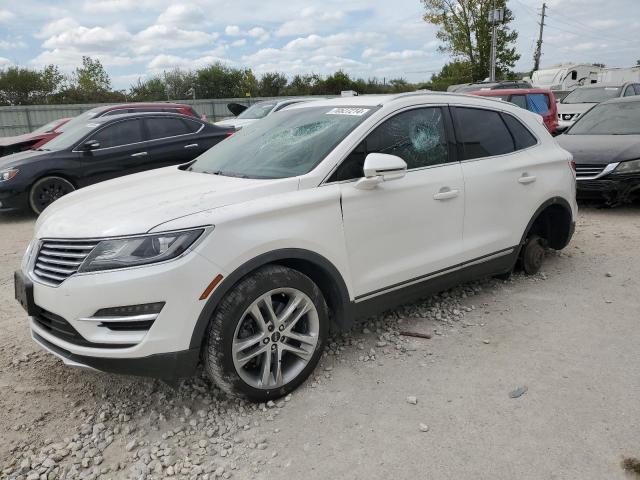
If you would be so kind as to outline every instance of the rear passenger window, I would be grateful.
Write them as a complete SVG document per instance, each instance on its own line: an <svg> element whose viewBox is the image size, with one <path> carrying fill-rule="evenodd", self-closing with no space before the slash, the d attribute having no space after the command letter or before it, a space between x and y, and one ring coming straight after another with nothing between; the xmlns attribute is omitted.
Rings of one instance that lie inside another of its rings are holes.
<svg viewBox="0 0 640 480"><path fill-rule="evenodd" d="M457 135L462 147L462 158L467 160L477 158L506 154L514 151L515 147L513 139L499 113L495 111L469 108L456 107L455 112L457 120Z"/></svg>
<svg viewBox="0 0 640 480"><path fill-rule="evenodd" d="M145 119L146 124L149 132L149 136L150 140L158 139L193 133L182 120L178 118L162 118L158 117L156 118L149 118Z"/></svg>
<svg viewBox="0 0 640 480"><path fill-rule="evenodd" d="M516 150L519 150L530 147L536 144L537 140L529 130L518 120L514 117L508 114L503 114L503 118L515 141Z"/></svg>
<svg viewBox="0 0 640 480"><path fill-rule="evenodd" d="M509 101L514 104L524 109L527 109L527 103L526 96L524 95L512 95Z"/></svg>

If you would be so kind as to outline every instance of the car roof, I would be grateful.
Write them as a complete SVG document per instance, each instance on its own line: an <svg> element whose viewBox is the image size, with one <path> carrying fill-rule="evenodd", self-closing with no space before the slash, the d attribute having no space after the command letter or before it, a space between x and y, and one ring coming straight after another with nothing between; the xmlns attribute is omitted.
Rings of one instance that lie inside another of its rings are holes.
<svg viewBox="0 0 640 480"><path fill-rule="evenodd" d="M184 107L191 108L191 105L178 103L168 102L136 102L132 103L116 104L103 105L95 107L91 110L103 112L117 109L130 108L186 108Z"/></svg>
<svg viewBox="0 0 640 480"><path fill-rule="evenodd" d="M619 97L605 101L600 103L602 104L619 103L629 103L640 102L640 95L636 95L636 96L623 97Z"/></svg>
<svg viewBox="0 0 640 480"><path fill-rule="evenodd" d="M195 117L171 112L133 112L131 113L127 113L111 115L88 119L87 123L103 124L112 120L128 118L140 118L158 116L174 118L179 118L198 122L199 123L207 123Z"/></svg>
<svg viewBox="0 0 640 480"><path fill-rule="evenodd" d="M471 92L464 92L466 93L481 96L496 96L518 94L528 94L535 93L548 94L552 93L548 90L539 88L517 88L515 89L484 89L478 90Z"/></svg>
<svg viewBox="0 0 640 480"><path fill-rule="evenodd" d="M302 102L289 106L286 110L292 110L300 108L329 107L333 106L338 107L379 107L415 97L416 103L461 103L476 104L483 102L495 102L503 104L502 100L463 93L434 91L432 92L412 92L396 94L378 94L364 95L349 97L340 97L309 102Z"/></svg>

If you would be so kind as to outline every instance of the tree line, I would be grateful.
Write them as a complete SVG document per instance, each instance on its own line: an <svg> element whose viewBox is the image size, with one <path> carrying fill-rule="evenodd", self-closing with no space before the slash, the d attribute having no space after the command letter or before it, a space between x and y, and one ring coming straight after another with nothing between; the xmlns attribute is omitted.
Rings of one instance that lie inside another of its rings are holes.
<svg viewBox="0 0 640 480"><path fill-rule="evenodd" d="M98 59L83 57L82 64L69 74L63 74L57 66L49 65L40 69L32 69L13 65L0 71L0 105L18 105L175 100L190 98L218 98L261 97L308 95L335 95L344 90L354 90L361 94L372 93L396 93L425 88L424 84L412 84L401 78L387 80L353 78L341 70L325 77L317 74L295 75L290 79L280 72L271 72L256 76L250 68L237 68L218 63L194 70L173 69L146 79L140 79L127 90L113 90L110 77Z"/></svg>

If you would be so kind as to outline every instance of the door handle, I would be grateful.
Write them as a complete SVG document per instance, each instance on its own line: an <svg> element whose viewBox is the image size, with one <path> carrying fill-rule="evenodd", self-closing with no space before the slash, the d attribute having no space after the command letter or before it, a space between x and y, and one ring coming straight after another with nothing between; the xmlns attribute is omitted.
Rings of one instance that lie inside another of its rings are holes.
<svg viewBox="0 0 640 480"><path fill-rule="evenodd" d="M192 143L194 144L189 144L184 147L185 149L196 148L199 146L197 143Z"/></svg>
<svg viewBox="0 0 640 480"><path fill-rule="evenodd" d="M148 152L144 151L142 152L140 152L132 154L131 157L139 157L148 155Z"/></svg>
<svg viewBox="0 0 640 480"><path fill-rule="evenodd" d="M536 181L536 176L533 176L526 173L524 173L518 180L519 183L523 184L527 184L532 183Z"/></svg>
<svg viewBox="0 0 640 480"><path fill-rule="evenodd" d="M452 189L448 187L444 187L440 189L438 193L434 194L433 197L436 200L445 200L457 197L460 191L456 189Z"/></svg>

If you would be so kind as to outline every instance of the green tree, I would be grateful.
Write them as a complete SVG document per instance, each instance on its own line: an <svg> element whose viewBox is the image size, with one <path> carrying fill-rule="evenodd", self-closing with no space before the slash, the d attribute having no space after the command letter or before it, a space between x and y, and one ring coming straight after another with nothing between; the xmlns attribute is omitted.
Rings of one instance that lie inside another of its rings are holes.
<svg viewBox="0 0 640 480"><path fill-rule="evenodd" d="M437 38L444 44L439 48L443 52L449 53L455 61L468 63L471 67L473 81L481 80L489 76L491 41L491 25L488 19L488 15L492 8L504 8L504 21L497 26L496 77L501 78L511 70L520 57L517 53L514 45L518 35L516 31L510 30L509 25L514 19L512 12L506 6L507 0L421 0L425 10L424 20L439 27Z"/></svg>
<svg viewBox="0 0 640 480"><path fill-rule="evenodd" d="M13 66L1 71L0 72L0 103L7 105L23 105L43 103L50 103L55 100L55 95L62 90L64 83L64 77L56 66L50 65L40 70L35 70L17 66Z"/></svg>
<svg viewBox="0 0 640 480"><path fill-rule="evenodd" d="M129 90L129 96L131 101L155 101L164 100L167 98L166 87L162 78L158 76L155 76L144 81L138 78L137 84L131 86Z"/></svg>
<svg viewBox="0 0 640 480"><path fill-rule="evenodd" d="M96 93L101 93L111 91L111 81L109 76L99 59L93 59L87 56L82 56L82 66L76 68L74 76L76 85L79 91L88 95Z"/></svg>
<svg viewBox="0 0 640 480"><path fill-rule="evenodd" d="M316 93L336 95L340 95L341 91L355 89L355 83L351 79L348 74L340 70L329 76L322 82L321 87L322 91Z"/></svg>
<svg viewBox="0 0 640 480"><path fill-rule="evenodd" d="M258 84L258 92L260 96L264 96L266 97L284 95L288 82L286 77L284 74L276 72L269 72L262 75Z"/></svg>
<svg viewBox="0 0 640 480"><path fill-rule="evenodd" d="M432 76L430 88L433 90L444 91L451 85L473 82L473 73L472 65L468 62L455 61L444 65L439 73Z"/></svg>

